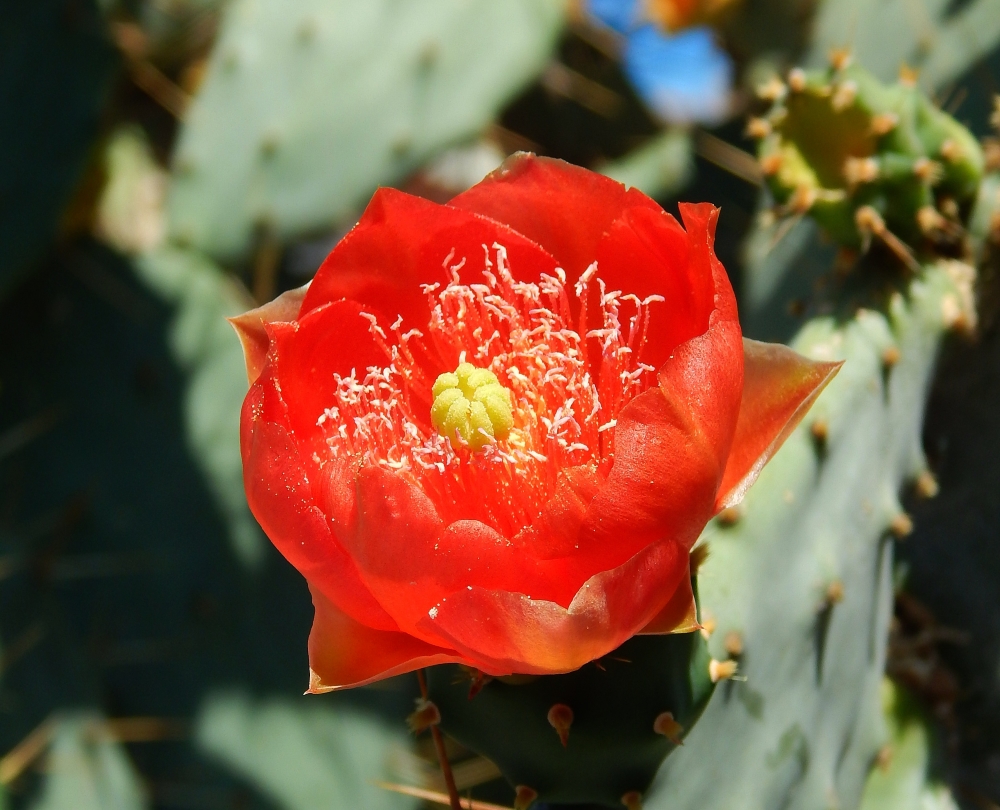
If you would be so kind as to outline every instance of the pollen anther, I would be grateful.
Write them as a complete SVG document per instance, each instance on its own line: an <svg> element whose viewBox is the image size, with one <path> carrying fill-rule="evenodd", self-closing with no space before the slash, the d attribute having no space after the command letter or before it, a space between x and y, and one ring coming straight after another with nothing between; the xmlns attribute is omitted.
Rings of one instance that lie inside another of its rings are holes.
<svg viewBox="0 0 1000 810"><path fill-rule="evenodd" d="M474 451L481 450L495 440L507 438L513 425L512 403L510 391L502 385L493 371L463 361L454 372L439 374L432 388L433 401L430 420L441 436L448 439L454 449L464 446Z"/></svg>

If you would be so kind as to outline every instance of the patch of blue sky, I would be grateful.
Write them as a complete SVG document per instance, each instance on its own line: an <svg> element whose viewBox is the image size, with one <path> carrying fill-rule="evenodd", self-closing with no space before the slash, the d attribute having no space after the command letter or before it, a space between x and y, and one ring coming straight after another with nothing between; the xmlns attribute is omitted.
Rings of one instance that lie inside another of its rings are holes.
<svg viewBox="0 0 1000 810"><path fill-rule="evenodd" d="M590 16L598 22L622 34L626 34L642 24L642 10L640 0L587 0L586 7Z"/></svg>
<svg viewBox="0 0 1000 810"><path fill-rule="evenodd" d="M714 32L707 26L697 26L671 35L644 20L640 0L587 0L587 10L594 21L624 35L623 68L630 82L649 109L659 118L669 123L719 123L726 118L730 107L734 70L731 58L718 44Z"/></svg>
<svg viewBox="0 0 1000 810"><path fill-rule="evenodd" d="M658 117L669 122L695 122L715 124L725 119L729 109L734 70L731 58L718 45L713 31L707 27L694 27L669 36L650 24L646 24L628 33L623 59L624 70L639 96Z"/></svg>

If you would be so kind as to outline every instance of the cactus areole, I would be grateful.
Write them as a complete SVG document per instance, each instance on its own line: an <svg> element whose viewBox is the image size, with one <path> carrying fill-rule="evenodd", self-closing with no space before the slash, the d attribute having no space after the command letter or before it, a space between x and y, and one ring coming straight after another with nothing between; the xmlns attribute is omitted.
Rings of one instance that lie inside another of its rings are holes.
<svg viewBox="0 0 1000 810"><path fill-rule="evenodd" d="M355 686L428 665L458 662L490 676L569 673L610 652L636 634L691 631L697 627L688 553L709 518L739 500L838 366L812 362L785 348L743 340L730 281L712 249L718 210L708 204L680 206L683 225L638 191L567 163L521 154L444 206L386 188L378 191L356 227L335 247L310 284L233 320L244 345L250 384L241 423L245 487L252 511L272 541L309 582L316 611L309 643L312 692Z"/></svg>

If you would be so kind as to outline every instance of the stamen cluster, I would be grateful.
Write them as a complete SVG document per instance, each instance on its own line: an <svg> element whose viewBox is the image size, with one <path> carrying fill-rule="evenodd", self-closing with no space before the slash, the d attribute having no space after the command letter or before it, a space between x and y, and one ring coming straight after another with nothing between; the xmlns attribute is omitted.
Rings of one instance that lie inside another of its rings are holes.
<svg viewBox="0 0 1000 810"><path fill-rule="evenodd" d="M516 281L510 271L504 246L493 244L493 259L487 246L481 283L463 284L460 276L467 259L453 263L454 251L443 261L450 282L424 286L431 313L426 333L414 329L404 332L401 318L386 333L370 315L372 337L386 353L386 365L368 367L362 375L336 376L335 400L316 421L325 430L331 457L359 456L365 464L380 464L408 475L436 502L445 520L480 519L507 535L531 523L553 492L561 469L588 464L605 475L614 460L615 427L622 408L633 398L656 383L656 369L639 361L648 330L651 303L664 301L662 296L638 297L607 290L593 263L570 290L561 268L533 283ZM445 438L431 422L432 385L440 367L453 368L463 362L489 371L510 394L512 424L505 438L494 438L474 450ZM598 329L586 328L596 303Z"/></svg>

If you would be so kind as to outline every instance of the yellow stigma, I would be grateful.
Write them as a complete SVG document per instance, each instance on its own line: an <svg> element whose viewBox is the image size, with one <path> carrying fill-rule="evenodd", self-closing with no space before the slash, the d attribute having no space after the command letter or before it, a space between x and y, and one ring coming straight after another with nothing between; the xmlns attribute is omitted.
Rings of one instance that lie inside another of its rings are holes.
<svg viewBox="0 0 1000 810"><path fill-rule="evenodd" d="M494 440L507 438L513 425L512 407L510 391L500 384L495 374L487 369L478 368L467 362L462 362L454 372L439 375L432 388L433 402L431 409L431 422L441 435L449 440L454 450L464 445L474 451L482 450Z"/></svg>

